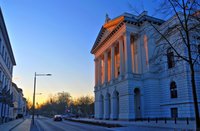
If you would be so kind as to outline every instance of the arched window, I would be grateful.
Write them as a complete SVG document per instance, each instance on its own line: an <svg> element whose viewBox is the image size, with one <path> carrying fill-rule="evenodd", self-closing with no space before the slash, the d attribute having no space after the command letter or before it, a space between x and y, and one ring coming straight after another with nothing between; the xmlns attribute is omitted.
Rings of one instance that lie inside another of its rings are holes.
<svg viewBox="0 0 200 131"><path fill-rule="evenodd" d="M177 87L175 82L173 80L170 84L170 90L171 98L177 98Z"/></svg>
<svg viewBox="0 0 200 131"><path fill-rule="evenodd" d="M174 54L171 48L170 47L167 51L167 58L168 64L168 68L171 68L175 66L174 55Z"/></svg>

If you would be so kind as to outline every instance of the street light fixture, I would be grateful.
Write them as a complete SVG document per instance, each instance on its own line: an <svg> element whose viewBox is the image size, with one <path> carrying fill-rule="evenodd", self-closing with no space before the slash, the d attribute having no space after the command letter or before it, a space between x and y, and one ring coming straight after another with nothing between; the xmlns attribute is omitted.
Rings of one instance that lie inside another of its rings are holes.
<svg viewBox="0 0 200 131"><path fill-rule="evenodd" d="M34 86L33 99L33 108L32 112L33 110L32 115L32 122L34 126L34 122L35 108L35 97L36 83L36 77L39 76L50 76L53 74L37 74L35 71L34 80Z"/></svg>

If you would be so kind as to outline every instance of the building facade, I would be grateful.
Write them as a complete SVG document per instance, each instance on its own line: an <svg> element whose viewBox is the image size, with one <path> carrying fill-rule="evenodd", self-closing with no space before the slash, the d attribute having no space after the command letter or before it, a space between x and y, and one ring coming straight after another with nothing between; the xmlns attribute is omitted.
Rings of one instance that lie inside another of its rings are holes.
<svg viewBox="0 0 200 131"><path fill-rule="evenodd" d="M158 47L164 42L151 24L160 30L164 31L166 26L167 27L174 24L176 20L175 16L166 21L150 16L145 11L137 16L127 13L125 13L116 18L111 20L107 15L106 20L100 31L91 51L91 52L95 57L94 61L95 65L95 85L94 89L95 97L95 118L100 119L113 119L130 120L152 118L187 118L185 117L194 118L194 108L191 84L190 81L190 76L189 67L187 63L183 61L176 63L173 52L170 48L165 49L167 55L160 58L158 64L155 64L155 54L159 52ZM198 100L200 102L200 67L195 67L196 75L196 80ZM176 33L170 36L172 40L176 37ZM200 43L198 40L195 41Z"/></svg>
<svg viewBox="0 0 200 131"><path fill-rule="evenodd" d="M0 122L5 122L10 120L11 118L12 120L13 113L12 115L13 105L12 101L13 95L11 90L12 86L12 80L13 66L16 65L16 64L12 49L8 34L6 28L6 27L1 10L0 8Z"/></svg>
<svg viewBox="0 0 200 131"><path fill-rule="evenodd" d="M26 115L26 105L27 105L26 103L26 99L24 98L23 91L20 87L19 89L18 86L14 83L12 83L13 93L13 106L14 104L13 113L13 119L16 119L22 117Z"/></svg>

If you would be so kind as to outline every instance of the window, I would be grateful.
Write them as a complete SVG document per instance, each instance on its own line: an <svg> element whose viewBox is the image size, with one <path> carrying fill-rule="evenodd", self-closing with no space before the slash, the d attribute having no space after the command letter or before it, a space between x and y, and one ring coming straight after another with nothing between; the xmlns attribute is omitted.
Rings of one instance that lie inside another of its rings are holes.
<svg viewBox="0 0 200 131"><path fill-rule="evenodd" d="M175 82L173 80L170 85L170 90L171 98L177 98L177 87Z"/></svg>
<svg viewBox="0 0 200 131"><path fill-rule="evenodd" d="M198 44L198 52L200 55L200 44Z"/></svg>
<svg viewBox="0 0 200 131"><path fill-rule="evenodd" d="M171 108L171 117L174 118L178 118L178 108Z"/></svg>
<svg viewBox="0 0 200 131"><path fill-rule="evenodd" d="M167 51L167 58L168 64L168 68L171 68L175 66L174 55L174 54L171 48L170 47Z"/></svg>
<svg viewBox="0 0 200 131"><path fill-rule="evenodd" d="M4 58L6 64L7 62L7 52L5 52L5 57Z"/></svg>
<svg viewBox="0 0 200 131"><path fill-rule="evenodd" d="M4 47L3 45L2 56L4 59L4 55L5 51Z"/></svg>

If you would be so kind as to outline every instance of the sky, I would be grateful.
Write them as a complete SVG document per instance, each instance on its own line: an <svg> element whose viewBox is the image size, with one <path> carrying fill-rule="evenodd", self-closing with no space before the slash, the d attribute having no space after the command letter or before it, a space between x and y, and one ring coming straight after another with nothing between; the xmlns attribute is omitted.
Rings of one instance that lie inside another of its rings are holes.
<svg viewBox="0 0 200 131"><path fill-rule="evenodd" d="M64 91L70 93L72 97L76 98L80 96L90 95L94 97L94 56L90 52L93 45L102 25L104 24L106 14L108 14L111 19L116 17L126 12L136 14L135 9L139 12L143 10L147 10L149 15L155 15L156 4L151 0L0 0L0 4L3 14L10 40L17 65L13 68L13 80L18 86L18 87L23 89L24 96L31 101L33 92L33 81L35 72L40 74L45 73L51 73L52 76L37 76L36 93L43 93L40 95L36 95L36 102L41 103L45 101L48 98L49 94L53 94Z"/></svg>

